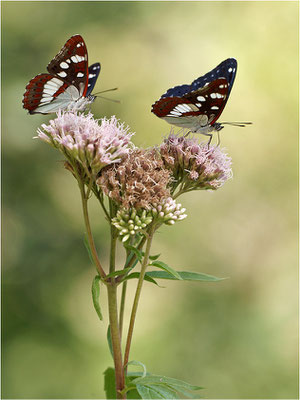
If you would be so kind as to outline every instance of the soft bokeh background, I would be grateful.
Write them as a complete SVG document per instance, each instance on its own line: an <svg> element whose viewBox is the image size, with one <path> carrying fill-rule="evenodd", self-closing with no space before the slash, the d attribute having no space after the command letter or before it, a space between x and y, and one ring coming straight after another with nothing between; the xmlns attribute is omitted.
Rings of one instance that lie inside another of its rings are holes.
<svg viewBox="0 0 300 400"><path fill-rule="evenodd" d="M72 34L80 33L87 43L90 63L100 61L103 69L94 91L118 86L120 90L108 96L122 100L121 105L98 99L92 108L97 117L115 115L132 127L135 145L148 146L160 143L171 127L150 113L151 104L169 87L190 82L229 57L235 57L239 64L235 83L221 121L253 121L253 126L246 128L227 127L221 132L223 144L233 159L234 178L217 192L195 192L180 198L190 217L176 226L163 228L154 241L153 253L162 253L163 259L176 269L185 269L231 278L218 283L163 282L165 290L146 283L139 308L131 357L146 364L150 372L174 377L206 387L202 394L207 398L296 398L298 393L298 265L297 261L298 143L298 2L2 2L3 229L2 324L2 398L103 398L103 370L112 363L106 342L107 313L104 289L101 296L105 322L100 323L92 306L90 287L94 273L82 241L84 231L78 190L75 181L63 167L60 154L44 143L32 139L39 125L49 120L48 116L30 116L22 109L21 100L27 82L38 73L46 72L46 65ZM102 262L108 263L108 229L94 201L91 208L93 226ZM133 292L136 282L132 282L129 289Z"/></svg>

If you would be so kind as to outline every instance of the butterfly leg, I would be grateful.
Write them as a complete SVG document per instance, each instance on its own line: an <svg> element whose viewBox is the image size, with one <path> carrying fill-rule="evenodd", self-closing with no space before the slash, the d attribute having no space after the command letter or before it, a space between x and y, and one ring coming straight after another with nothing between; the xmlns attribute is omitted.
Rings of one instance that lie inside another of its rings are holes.
<svg viewBox="0 0 300 400"><path fill-rule="evenodd" d="M209 149L211 141L212 141L213 135L211 134L205 134L210 137L209 138L207 145L208 149Z"/></svg>
<svg viewBox="0 0 300 400"><path fill-rule="evenodd" d="M217 131L217 135L218 139L217 144L217 148L220 144L220 136L219 131Z"/></svg>
<svg viewBox="0 0 300 400"><path fill-rule="evenodd" d="M184 138L188 137L188 136L192 131L189 130L184 136Z"/></svg>

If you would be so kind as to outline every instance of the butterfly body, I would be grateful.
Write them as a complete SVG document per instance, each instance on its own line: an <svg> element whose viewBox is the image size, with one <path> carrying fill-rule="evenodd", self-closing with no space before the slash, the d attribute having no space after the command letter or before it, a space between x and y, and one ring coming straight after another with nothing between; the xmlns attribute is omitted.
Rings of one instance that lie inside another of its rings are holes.
<svg viewBox="0 0 300 400"><path fill-rule="evenodd" d="M86 106L94 101L95 97L90 94L94 87L101 68L100 63L96 63L88 67L88 58L87 49L83 39L80 35L74 35L68 40L60 51L47 66L48 73L40 74L35 77L27 84L23 99L23 106L31 114L41 113L46 114L66 109L70 109L80 111L86 108Z"/></svg>
<svg viewBox="0 0 300 400"><path fill-rule="evenodd" d="M160 118L171 124L182 128L186 128L192 132L211 136L212 131L218 131L223 128L222 124L216 122L223 110L230 94L235 77L237 68L237 63L235 59L229 58L221 63L211 71L195 80L189 85L184 85L176 86L170 89L157 101L152 105L152 112Z"/></svg>

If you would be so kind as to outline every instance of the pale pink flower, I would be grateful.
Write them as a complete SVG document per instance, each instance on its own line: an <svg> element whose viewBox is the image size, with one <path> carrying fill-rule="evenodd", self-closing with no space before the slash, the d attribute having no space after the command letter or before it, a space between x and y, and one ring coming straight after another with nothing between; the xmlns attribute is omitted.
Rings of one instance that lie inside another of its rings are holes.
<svg viewBox="0 0 300 400"><path fill-rule="evenodd" d="M86 115L78 112L63 112L59 111L56 118L50 121L49 125L43 124L38 131L38 138L52 145L61 151L71 163L75 161L82 165L84 169L89 171L93 174L97 174L104 166L120 161L122 156L128 153L131 144L130 140L133 133L129 132L129 127L119 122L114 115L109 119L103 118L99 120L94 119L91 113Z"/></svg>
<svg viewBox="0 0 300 400"><path fill-rule="evenodd" d="M225 153L224 149L221 149L217 146L210 146L206 143L199 143L196 137L185 137L182 132L175 134L171 131L170 135L166 138L159 148L159 151L164 162L165 167L171 171L174 178L173 191L181 184L180 192L202 189L216 189L222 186L226 181L232 177L231 158Z"/></svg>

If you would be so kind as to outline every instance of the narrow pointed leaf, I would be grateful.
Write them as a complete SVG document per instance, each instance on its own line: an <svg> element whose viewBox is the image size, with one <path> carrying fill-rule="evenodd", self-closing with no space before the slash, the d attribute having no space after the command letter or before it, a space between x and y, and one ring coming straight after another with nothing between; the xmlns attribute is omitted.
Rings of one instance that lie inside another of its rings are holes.
<svg viewBox="0 0 300 400"><path fill-rule="evenodd" d="M115 271L107 275L105 279L112 277L123 275L127 273L127 272L131 270L131 268L129 267L127 268L123 268L125 269Z"/></svg>
<svg viewBox="0 0 300 400"><path fill-rule="evenodd" d="M103 320L103 318L101 310L99 298L100 296L100 283L101 279L99 275L96 275L93 280L92 285L92 294L93 304L95 309L98 316L101 321Z"/></svg>
<svg viewBox="0 0 300 400"><path fill-rule="evenodd" d="M165 271L174 276L174 278L178 280L182 280L182 278L177 271L176 271L165 263L161 261L155 261L151 263L151 265L159 268Z"/></svg>
<svg viewBox="0 0 300 400"><path fill-rule="evenodd" d="M110 325L108 325L107 335L107 339L109 348L112 358L114 358L113 353L112 341L111 336Z"/></svg>
<svg viewBox="0 0 300 400"><path fill-rule="evenodd" d="M142 261L143 256L142 252L135 247L131 245L126 245L125 247L135 254L140 262L141 261Z"/></svg>
<svg viewBox="0 0 300 400"><path fill-rule="evenodd" d="M221 281L228 278L220 278L210 275L202 273L193 272L185 271L177 271L181 278L181 280L192 281L213 282ZM166 271L149 271L145 274L151 278L160 279L178 280L175 276Z"/></svg>
<svg viewBox="0 0 300 400"><path fill-rule="evenodd" d="M95 265L91 250L87 237L86 233L84 236L84 244L86 249L88 253L88 255L92 264Z"/></svg>
<svg viewBox="0 0 300 400"><path fill-rule="evenodd" d="M134 279L137 278L138 279L140 275L140 273L138 272L134 272L128 275L124 278L124 282L126 280ZM158 286L160 286L152 277L147 275L147 273L146 272L144 279L145 280L149 282L153 283Z"/></svg>
<svg viewBox="0 0 300 400"><path fill-rule="evenodd" d="M154 256L150 255L149 258L149 259L154 261L158 259L159 258L161 254L156 254L158 255L152 255Z"/></svg>

